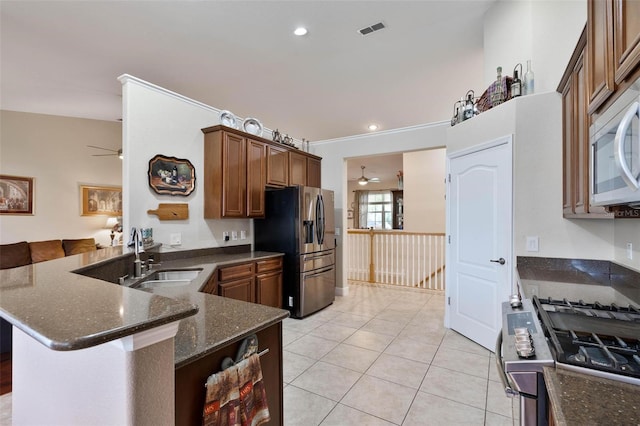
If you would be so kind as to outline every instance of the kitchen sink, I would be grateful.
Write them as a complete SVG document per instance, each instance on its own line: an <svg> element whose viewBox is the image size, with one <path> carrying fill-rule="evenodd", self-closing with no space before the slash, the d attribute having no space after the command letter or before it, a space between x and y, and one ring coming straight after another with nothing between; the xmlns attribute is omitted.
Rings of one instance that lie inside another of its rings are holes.
<svg viewBox="0 0 640 426"><path fill-rule="evenodd" d="M186 280L190 281L196 278L203 269L192 269L190 270L174 270L160 271L152 273L149 277L154 280L162 281Z"/></svg>
<svg viewBox="0 0 640 426"><path fill-rule="evenodd" d="M159 271L151 273L146 279L133 285L132 288L143 289L150 288L173 287L177 287L190 284L192 280L196 278L203 269L190 269L188 270L175 270Z"/></svg>

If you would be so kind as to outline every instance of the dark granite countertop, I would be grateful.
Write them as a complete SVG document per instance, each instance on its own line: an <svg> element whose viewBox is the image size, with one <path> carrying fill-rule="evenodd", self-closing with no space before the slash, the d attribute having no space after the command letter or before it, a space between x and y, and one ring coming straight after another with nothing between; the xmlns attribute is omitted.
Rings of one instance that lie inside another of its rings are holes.
<svg viewBox="0 0 640 426"><path fill-rule="evenodd" d="M265 252L246 252L231 254L216 254L172 260L161 259L161 264L153 268L157 271L176 269L203 269L199 276L187 286L146 289L142 291L198 305L199 311L196 315L182 320L179 325L179 329L175 339L175 363L178 368L232 343L283 320L289 316L289 311L203 293L199 291L207 282L218 266L283 256L279 253Z"/></svg>
<svg viewBox="0 0 640 426"><path fill-rule="evenodd" d="M544 375L554 416L557 424L561 426L606 425L640 425L640 390L637 386L588 375L573 372L557 368L544 367Z"/></svg>
<svg viewBox="0 0 640 426"><path fill-rule="evenodd" d="M630 304L640 305L640 273L608 261L571 259L524 257L518 257L517 268L519 284L523 297L530 298L534 297L575 300L582 300L588 303L598 301L604 304L615 303L623 307ZM611 424L640 425L640 387L634 385L558 368L544 367L545 381L553 409L553 413L558 425L584 425Z"/></svg>
<svg viewBox="0 0 640 426"><path fill-rule="evenodd" d="M120 246L10 269L0 270L0 315L16 327L51 349L60 351L83 349L147 330L194 315L198 309L195 304L147 293L72 273L76 269L94 263L129 255Z"/></svg>
<svg viewBox="0 0 640 426"><path fill-rule="evenodd" d="M203 271L187 286L139 290L128 286L141 280L128 279L121 285L88 276L95 267L107 268L125 257L128 264L132 258L127 249L115 247L26 266L0 271L0 315L11 323L50 348L57 350L74 350L93 346L181 319L175 341L175 362L177 368L282 320L289 315L288 311L202 293L201 289L218 266L279 256L279 253L259 252L217 253L211 254L211 250L154 253L161 261L153 270L197 268Z"/></svg>

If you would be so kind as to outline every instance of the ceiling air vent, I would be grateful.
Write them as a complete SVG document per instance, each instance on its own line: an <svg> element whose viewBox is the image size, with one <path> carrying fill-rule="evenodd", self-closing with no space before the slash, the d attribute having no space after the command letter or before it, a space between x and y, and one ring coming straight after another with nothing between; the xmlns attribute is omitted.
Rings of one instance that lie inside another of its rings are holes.
<svg viewBox="0 0 640 426"><path fill-rule="evenodd" d="M357 31L362 35L367 35L374 32L382 29L386 27L385 26L382 22L380 22L371 26L363 28Z"/></svg>

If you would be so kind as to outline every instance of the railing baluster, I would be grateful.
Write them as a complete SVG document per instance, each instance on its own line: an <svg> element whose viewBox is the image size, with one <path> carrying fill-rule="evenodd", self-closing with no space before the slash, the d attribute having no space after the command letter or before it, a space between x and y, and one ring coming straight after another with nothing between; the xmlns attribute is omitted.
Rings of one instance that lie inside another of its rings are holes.
<svg viewBox="0 0 640 426"><path fill-rule="evenodd" d="M444 234L418 233L399 231L378 231L370 229L368 230L348 230L347 243L348 279L388 284L441 291L445 289L444 276L444 262L445 240Z"/></svg>

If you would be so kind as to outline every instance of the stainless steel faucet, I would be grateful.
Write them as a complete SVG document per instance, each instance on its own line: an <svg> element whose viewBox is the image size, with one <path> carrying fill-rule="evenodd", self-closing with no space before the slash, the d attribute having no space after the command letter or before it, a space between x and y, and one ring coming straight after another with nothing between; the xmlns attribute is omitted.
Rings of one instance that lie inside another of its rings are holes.
<svg viewBox="0 0 640 426"><path fill-rule="evenodd" d="M129 247L133 246L135 255L134 268L134 278L138 278L143 276L142 269L143 271L144 262L140 260L140 253L144 252L144 247L141 235L141 231L134 227L131 230L129 243L128 244Z"/></svg>

